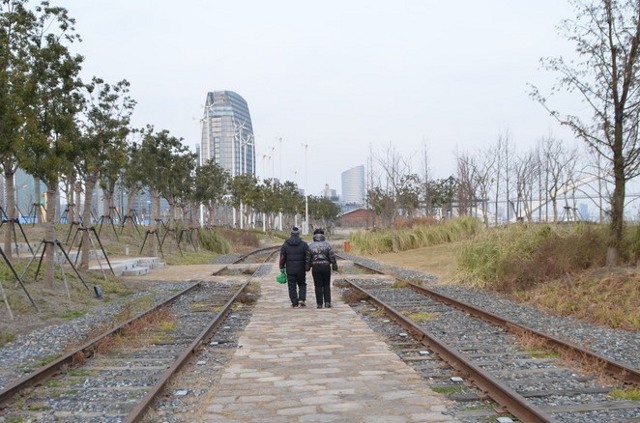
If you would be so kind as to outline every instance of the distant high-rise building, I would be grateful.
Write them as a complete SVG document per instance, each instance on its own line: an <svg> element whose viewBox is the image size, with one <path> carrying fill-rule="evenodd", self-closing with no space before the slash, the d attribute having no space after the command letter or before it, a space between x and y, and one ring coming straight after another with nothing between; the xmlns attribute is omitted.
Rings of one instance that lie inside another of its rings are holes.
<svg viewBox="0 0 640 423"><path fill-rule="evenodd" d="M342 196L341 201L346 204L358 204L363 205L365 197L365 174L364 165L360 165L343 172L341 173L342 185Z"/></svg>
<svg viewBox="0 0 640 423"><path fill-rule="evenodd" d="M247 103L241 96L232 91L214 91L207 94L204 110L201 145L199 153L201 165L212 159L223 168L227 170L234 176L247 173L252 175L256 174L255 157L255 145L252 124Z"/></svg>
<svg viewBox="0 0 640 423"><path fill-rule="evenodd" d="M322 192L322 197L323 197L330 200L331 201L338 201L339 199L337 193L335 189L331 189L329 185L325 183L325 186Z"/></svg>

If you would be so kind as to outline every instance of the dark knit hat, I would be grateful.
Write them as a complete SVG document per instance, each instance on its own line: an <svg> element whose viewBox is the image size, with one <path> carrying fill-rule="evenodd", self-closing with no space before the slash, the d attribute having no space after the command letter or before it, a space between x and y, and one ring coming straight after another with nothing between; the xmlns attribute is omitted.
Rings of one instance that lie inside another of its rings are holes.
<svg viewBox="0 0 640 423"><path fill-rule="evenodd" d="M299 235L300 233L300 231L298 227L297 226L293 226L291 229L291 235Z"/></svg>
<svg viewBox="0 0 640 423"><path fill-rule="evenodd" d="M316 234L320 234L324 235L324 230L321 228L317 228L319 229L315 229L313 234L316 235Z"/></svg>

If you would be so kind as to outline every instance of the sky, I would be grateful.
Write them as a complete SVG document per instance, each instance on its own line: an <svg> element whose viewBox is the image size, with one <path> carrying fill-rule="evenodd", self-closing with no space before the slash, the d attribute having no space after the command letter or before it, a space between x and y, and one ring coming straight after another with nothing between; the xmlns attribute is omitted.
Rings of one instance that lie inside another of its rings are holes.
<svg viewBox="0 0 640 423"><path fill-rule="evenodd" d="M85 57L82 77L98 76L111 84L126 78L131 84L131 96L138 102L133 117L133 126L153 125L157 130L166 129L194 151L201 138L200 120L208 91L233 90L248 102L255 136L257 176L261 179L274 177L295 182L310 194L319 195L327 184L341 194L341 172L359 165L367 165L369 156L381 156L391 147L409 161L416 173L423 174L425 147L432 178L445 178L455 173L455 154L477 152L507 132L517 151L525 151L549 133L568 142L570 137L529 94L529 83L547 90L558 76L540 68L540 58L573 55L572 46L558 34L560 20L573 17L573 11L565 0L394 0L326 0L320 3L295 0L50 0L53 5L65 7L76 21L76 29L84 41L70 48ZM582 106L569 103L563 106L577 110Z"/></svg>

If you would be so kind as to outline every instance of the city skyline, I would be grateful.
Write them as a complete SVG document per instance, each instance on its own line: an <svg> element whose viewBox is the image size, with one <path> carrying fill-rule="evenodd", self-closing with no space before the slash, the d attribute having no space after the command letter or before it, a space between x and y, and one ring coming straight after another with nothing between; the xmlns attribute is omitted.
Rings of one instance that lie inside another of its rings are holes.
<svg viewBox="0 0 640 423"><path fill-rule="evenodd" d="M94 75L113 83L126 78L131 84L131 96L138 102L131 122L135 128L151 124L181 138L194 151L202 139L203 94L214 89L228 89L241 94L250 104L256 142L257 174L296 182L316 196L328 185L340 188L341 172L366 161L369 151L380 152L391 143L407 158L415 157L427 144L434 179L445 178L455 172L455 153L474 152L492 143L507 130L519 154L550 133L570 143L575 139L556 123L543 108L528 96L528 84L535 84L545 92L555 78L539 66L540 57L575 58L575 49L559 35L556 26L565 18L573 18L573 10L566 1L548 0L529 2L492 0L487 3L466 1L455 3L411 0L398 5L381 1L327 2L321 9L288 0L269 2L198 2L186 0L177 7L174 1L158 0L150 7L143 2L116 0L99 4L82 0L62 0L51 3L67 8L83 41L71 49L85 57L82 74L87 81ZM584 105L563 97L566 111L578 113ZM308 187L304 167L305 150L301 145L308 144ZM271 163L263 163L263 155L273 156Z"/></svg>

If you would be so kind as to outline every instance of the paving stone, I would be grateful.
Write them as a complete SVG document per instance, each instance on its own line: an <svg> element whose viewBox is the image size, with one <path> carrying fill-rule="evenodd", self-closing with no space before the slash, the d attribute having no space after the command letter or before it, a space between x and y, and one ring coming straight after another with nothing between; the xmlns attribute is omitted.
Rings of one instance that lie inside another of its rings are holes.
<svg viewBox="0 0 640 423"><path fill-rule="evenodd" d="M277 266L272 266L271 273L260 278L261 296L255 306L251 320L238 341L239 346L217 385L213 386L204 405L203 422L267 422L271 423L288 422L362 422L373 423L456 422L453 418L443 413L448 402L442 395L433 392L416 372L402 361L386 344L352 309L338 298L334 298L332 310L311 308L291 309L286 287L273 282L278 271ZM314 303L313 284L308 275L309 305Z"/></svg>

